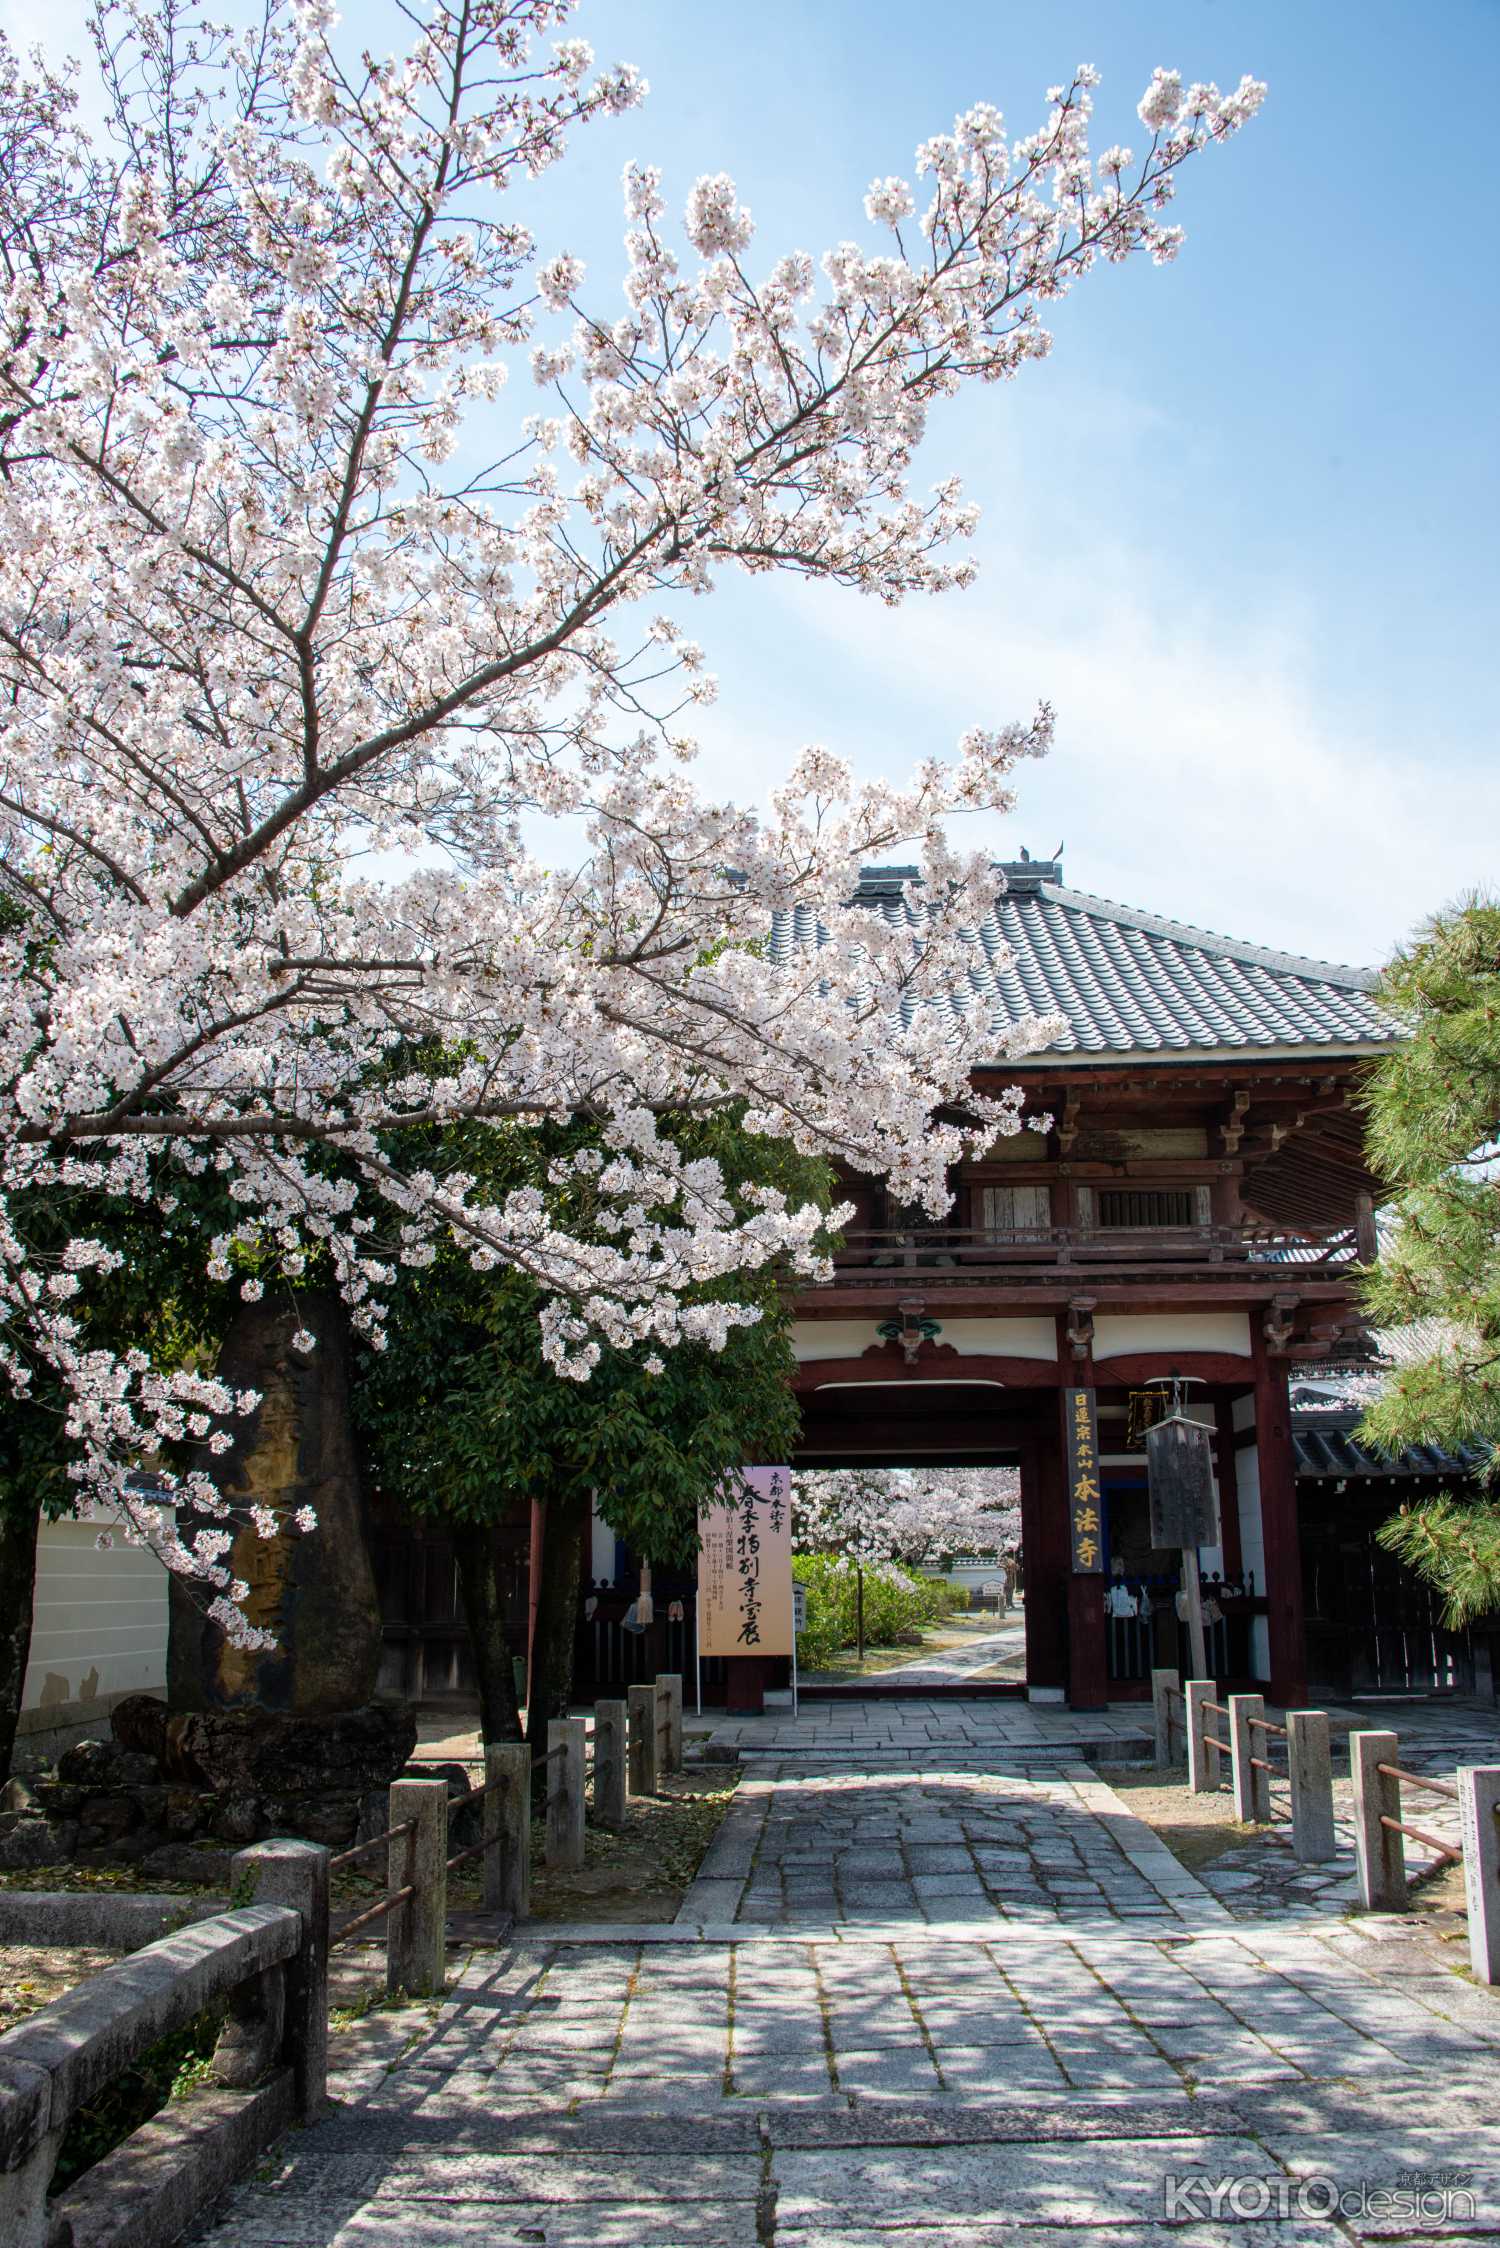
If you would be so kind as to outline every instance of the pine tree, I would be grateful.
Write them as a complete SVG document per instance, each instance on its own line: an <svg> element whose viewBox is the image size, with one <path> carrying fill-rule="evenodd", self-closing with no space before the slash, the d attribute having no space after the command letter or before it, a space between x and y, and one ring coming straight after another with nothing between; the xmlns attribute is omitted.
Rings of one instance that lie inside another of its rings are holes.
<svg viewBox="0 0 1500 2248"><path fill-rule="evenodd" d="M1361 1435L1390 1453L1418 1444L1477 1448L1478 1493L1446 1492L1399 1511L1380 1530L1381 1543L1443 1595L1445 1623L1456 1629L1500 1607L1500 902L1476 895L1437 915L1408 949L1398 953L1382 980L1382 998L1409 1028L1409 1038L1380 1061L1366 1089L1372 1166L1397 1190L1385 1245L1364 1289L1364 1308L1375 1327L1416 1327L1424 1348L1393 1374L1365 1415Z"/></svg>

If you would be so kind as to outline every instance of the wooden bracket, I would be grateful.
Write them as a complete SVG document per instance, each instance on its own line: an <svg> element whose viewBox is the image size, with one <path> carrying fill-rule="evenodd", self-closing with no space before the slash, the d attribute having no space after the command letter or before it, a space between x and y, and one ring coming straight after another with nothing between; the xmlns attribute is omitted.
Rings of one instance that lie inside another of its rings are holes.
<svg viewBox="0 0 1500 2248"><path fill-rule="evenodd" d="M876 1331L883 1341L899 1343L907 1365L915 1365L923 1342L932 1342L941 1332L941 1323L925 1315L925 1300L918 1297L899 1298L897 1307L899 1318L882 1323Z"/></svg>
<svg viewBox="0 0 1500 2248"><path fill-rule="evenodd" d="M1240 1087L1234 1091L1230 1112L1219 1127L1223 1152L1226 1157L1233 1156L1238 1152L1245 1128L1245 1117L1250 1105L1251 1096L1248 1088Z"/></svg>
<svg viewBox="0 0 1500 2248"><path fill-rule="evenodd" d="M1096 1299L1079 1298L1070 1301L1067 1312L1066 1331L1072 1357L1078 1361L1087 1360L1092 1349L1094 1334L1094 1314Z"/></svg>

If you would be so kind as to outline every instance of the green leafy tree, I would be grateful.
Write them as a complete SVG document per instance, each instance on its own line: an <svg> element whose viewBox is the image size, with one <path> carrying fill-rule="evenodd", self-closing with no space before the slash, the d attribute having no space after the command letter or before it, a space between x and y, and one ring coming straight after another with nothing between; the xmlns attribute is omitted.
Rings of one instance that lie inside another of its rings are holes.
<svg viewBox="0 0 1500 2248"><path fill-rule="evenodd" d="M665 1351L604 1352L587 1383L560 1376L542 1357L537 1292L513 1270L476 1273L466 1253L454 1247L423 1268L402 1267L388 1291L387 1347L362 1352L354 1393L373 1484L414 1514L440 1517L452 1536L480 1686L482 1728L486 1739L516 1738L519 1722L494 1560L493 1526L521 1498L546 1501L528 1721L535 1739L568 1706L581 1551L594 1500L616 1533L657 1567L688 1564L696 1549L699 1510L726 1471L757 1458L785 1458L797 1431L789 1316L774 1268L688 1293L689 1302L749 1305L761 1314L754 1324L731 1326L721 1351L693 1341ZM686 1154L715 1156L748 1223L760 1188L829 1205L827 1168L779 1143L745 1133L731 1111L665 1125ZM492 1189L542 1182L559 1158L592 1144L592 1126L582 1123L501 1133L451 1129L435 1141L429 1160L459 1166ZM571 1182L568 1223L588 1227L590 1190L587 1174Z"/></svg>
<svg viewBox="0 0 1500 2248"><path fill-rule="evenodd" d="M1478 1493L1446 1492L1403 1509L1380 1528L1380 1542L1442 1593L1448 1625L1456 1628L1500 1607L1500 1096L1500 904L1477 895L1438 915L1386 970L1381 995L1409 1029L1409 1039L1380 1060L1368 1085L1369 1144L1374 1167L1397 1191L1382 1253L1363 1290L1366 1313L1378 1327L1414 1327L1424 1347L1393 1372L1366 1413L1361 1434L1390 1453L1418 1443L1475 1451Z"/></svg>

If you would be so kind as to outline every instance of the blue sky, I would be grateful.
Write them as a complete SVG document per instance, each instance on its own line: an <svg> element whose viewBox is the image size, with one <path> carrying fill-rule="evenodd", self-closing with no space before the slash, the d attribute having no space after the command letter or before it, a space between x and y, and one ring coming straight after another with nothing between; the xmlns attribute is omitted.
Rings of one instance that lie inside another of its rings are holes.
<svg viewBox="0 0 1500 2248"><path fill-rule="evenodd" d="M1500 62L1497 0L1321 0L1150 0L959 0L919 9L885 0L761 0L751 9L675 0L585 1L575 26L604 57L634 60L652 83L645 109L586 133L539 203L548 242L588 258L590 302L612 304L620 270L618 175L627 156L661 163L674 207L700 172L729 169L755 215L762 258L869 234L861 199L871 177L910 170L913 147L974 99L993 100L1018 132L1039 122L1045 88L1083 59L1100 67L1099 142L1142 139L1133 108L1156 62L1231 85L1246 69L1270 82L1267 108L1227 149L1209 151L1183 175L1177 212L1189 235L1179 262L1092 274L1056 316L1054 357L1015 384L976 392L935 422L923 466L932 480L957 471L984 511L977 587L898 610L798 582L728 581L687 619L722 680L721 703L701 721L706 785L761 797L803 740L828 741L865 771L894 773L979 724L1024 714L1044 694L1059 710L1053 758L1022 770L1019 812L981 831L1002 856L1064 842L1072 884L1249 938L1336 959L1374 961L1436 904L1500 875L1496 673L1497 269L1488 223L1495 163L1476 102ZM22 37L78 47L70 1L0 0L0 22Z"/></svg>

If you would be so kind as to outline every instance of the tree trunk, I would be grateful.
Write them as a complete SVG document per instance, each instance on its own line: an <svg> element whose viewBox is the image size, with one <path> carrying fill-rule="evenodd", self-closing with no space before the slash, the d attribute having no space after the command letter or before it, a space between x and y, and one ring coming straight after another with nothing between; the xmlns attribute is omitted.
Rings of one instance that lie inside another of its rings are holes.
<svg viewBox="0 0 1500 2248"><path fill-rule="evenodd" d="M527 1737L537 1755L545 1750L548 1719L566 1715L571 1692L580 1574L581 1536L590 1516L591 1492L587 1485L552 1492L546 1511L532 1653L532 1676L527 1719Z"/></svg>
<svg viewBox="0 0 1500 2248"><path fill-rule="evenodd" d="M862 1666L865 1656L864 1589L862 1564L856 1563L856 1623L857 1655L858 1661Z"/></svg>
<svg viewBox="0 0 1500 2248"><path fill-rule="evenodd" d="M39 1513L36 1505L0 1498L0 1780L8 1778L30 1647Z"/></svg>
<svg viewBox="0 0 1500 2248"><path fill-rule="evenodd" d="M333 1291L311 1291L296 1306L270 1299L239 1305L219 1352L217 1375L233 1390L256 1390L262 1400L251 1417L227 1423L236 1441L225 1455L200 1459L242 1520L225 1563L250 1586L246 1617L275 1636L270 1649L240 1649L206 1613L205 1586L175 1575L169 1577L168 1699L174 1710L257 1707L313 1716L339 1714L369 1704L377 1682L382 1636L379 1602L367 1543L351 1410L348 1314ZM288 1515L306 1504L318 1517L311 1536L288 1529L265 1541L243 1519L257 1501ZM292 1346L302 1326L316 1335L316 1349L306 1355Z"/></svg>
<svg viewBox="0 0 1500 2248"><path fill-rule="evenodd" d="M480 1700L482 1739L488 1744L522 1740L512 1656L505 1628L505 1600L496 1561L494 1532L490 1524L454 1521L450 1526L460 1596L471 1645Z"/></svg>

